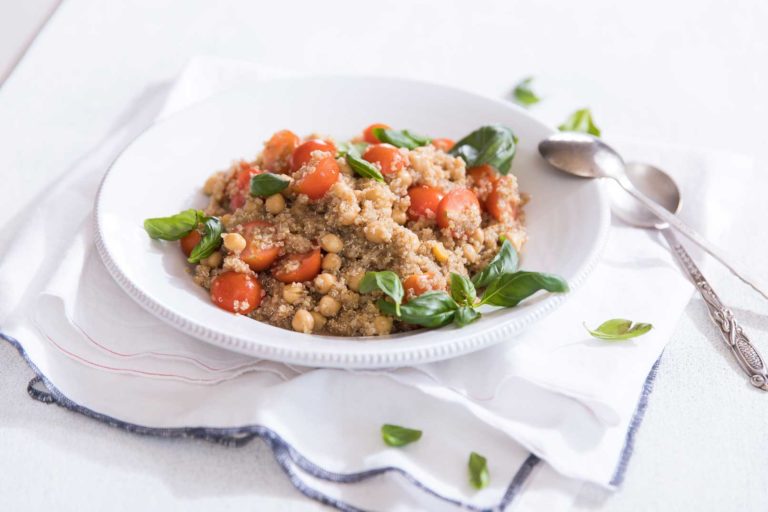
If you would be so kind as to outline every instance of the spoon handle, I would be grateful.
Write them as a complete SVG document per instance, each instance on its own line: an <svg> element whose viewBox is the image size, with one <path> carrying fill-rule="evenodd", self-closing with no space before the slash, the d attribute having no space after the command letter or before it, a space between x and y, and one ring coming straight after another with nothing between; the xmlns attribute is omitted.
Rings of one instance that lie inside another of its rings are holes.
<svg viewBox="0 0 768 512"><path fill-rule="evenodd" d="M750 378L750 383L756 387L768 391L768 371L764 359L755 348L735 318L731 310L725 307L693 261L689 254L670 229L666 228L661 230L674 254L693 282L703 298L708 309L709 315L712 320L718 327L722 337L735 357L740 366Z"/></svg>
<svg viewBox="0 0 768 512"><path fill-rule="evenodd" d="M677 216L647 197L642 193L625 177L615 179L627 192L641 202L659 218L670 225L712 256L727 268L730 272L765 298L768 299L768 293L758 286L755 279L747 276L747 274L738 270L729 262L727 257L722 250L711 243L689 226L682 221Z"/></svg>

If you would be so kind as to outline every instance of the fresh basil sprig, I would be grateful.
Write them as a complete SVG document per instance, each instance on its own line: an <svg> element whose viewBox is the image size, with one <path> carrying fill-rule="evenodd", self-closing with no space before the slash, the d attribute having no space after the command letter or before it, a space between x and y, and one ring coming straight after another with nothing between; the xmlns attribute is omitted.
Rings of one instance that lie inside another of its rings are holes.
<svg viewBox="0 0 768 512"><path fill-rule="evenodd" d="M630 320L624 319L612 319L602 323L600 326L593 330L584 325L588 332L594 337L602 340L611 341L617 341L631 339L645 334L653 328L652 324L644 323L634 323Z"/></svg>
<svg viewBox="0 0 768 512"><path fill-rule="evenodd" d="M476 309L472 306L461 306L456 312L454 319L454 322L460 327L465 326L475 321L481 317L481 313Z"/></svg>
<svg viewBox="0 0 768 512"><path fill-rule="evenodd" d="M558 276L550 274L524 271L503 274L488 285L481 299L481 304L487 304L505 307L514 307L526 298L541 290L552 292L567 292L569 288L567 282Z"/></svg>
<svg viewBox="0 0 768 512"><path fill-rule="evenodd" d="M508 273L512 273L518 270L519 260L518 254L510 242L505 239L502 243L500 250L487 266L483 270L472 277L472 281L475 286L479 288L483 288L503 274Z"/></svg>
<svg viewBox="0 0 768 512"><path fill-rule="evenodd" d="M401 148L406 148L411 150L421 146L425 146L432 142L430 138L415 134L406 129L401 131L379 127L372 130L373 135L380 141Z"/></svg>
<svg viewBox="0 0 768 512"><path fill-rule="evenodd" d="M384 177L376 166L360 157L348 152L345 158L351 169L357 174L365 178L370 178L380 182L385 182Z"/></svg>
<svg viewBox="0 0 768 512"><path fill-rule="evenodd" d="M345 157L349 154L351 154L358 157L362 155L362 154L369 145L367 142L339 142L337 145L337 152L338 156Z"/></svg>
<svg viewBox="0 0 768 512"><path fill-rule="evenodd" d="M540 97L534 93L530 86L530 85L534 77L526 77L517 84L513 90L513 96L516 103L523 106L530 106L539 102L540 101Z"/></svg>
<svg viewBox="0 0 768 512"><path fill-rule="evenodd" d="M360 292L365 293L369 293L373 291L378 290L382 292L393 299L396 316L400 316L400 305L404 296L404 290L398 275L391 271L381 271L379 272L366 272L359 285Z"/></svg>
<svg viewBox="0 0 768 512"><path fill-rule="evenodd" d="M202 222L205 216L201 210L189 209L168 217L154 218L146 219L143 225L145 230L152 239L158 239L170 241L178 240L189 234L193 230Z"/></svg>
<svg viewBox="0 0 768 512"><path fill-rule="evenodd" d="M487 459L481 455L475 452L471 452L468 463L469 477L470 484L477 489L481 489L487 486L490 480L490 476L487 464Z"/></svg>
<svg viewBox="0 0 768 512"><path fill-rule="evenodd" d="M419 440L422 435L422 431L395 425L386 424L381 427L382 440L389 446L396 447L404 446Z"/></svg>
<svg viewBox="0 0 768 512"><path fill-rule="evenodd" d="M204 232L202 238L192 250L188 258L188 262L193 263L198 263L212 254L221 246L222 242L221 236L223 229L221 221L216 217L207 217L204 222Z"/></svg>
<svg viewBox="0 0 768 512"><path fill-rule="evenodd" d="M570 115L568 119L557 128L561 131L566 131L587 133L598 137L601 135L601 131L595 124L591 112L587 107L576 111Z"/></svg>
<svg viewBox="0 0 768 512"><path fill-rule="evenodd" d="M250 194L254 197L268 197L278 193L287 188L290 183L290 179L282 175L269 173L263 173L251 176L250 183Z"/></svg>
<svg viewBox="0 0 768 512"><path fill-rule="evenodd" d="M475 287L469 279L462 275L452 272L450 275L450 289L451 297L460 305L469 306L473 306L476 300L477 296Z"/></svg>
<svg viewBox="0 0 768 512"><path fill-rule="evenodd" d="M450 155L461 157L466 163L469 168L487 164L493 167L503 175L508 174L516 152L517 140L511 129L501 125L497 124L481 127L457 142L449 151Z"/></svg>
<svg viewBox="0 0 768 512"><path fill-rule="evenodd" d="M395 317L404 322L430 328L440 327L446 325L452 321L459 306L450 295L443 291L429 291L418 296L404 304L400 305L400 315L396 314L396 305L383 299L377 300L377 305L382 312Z"/></svg>

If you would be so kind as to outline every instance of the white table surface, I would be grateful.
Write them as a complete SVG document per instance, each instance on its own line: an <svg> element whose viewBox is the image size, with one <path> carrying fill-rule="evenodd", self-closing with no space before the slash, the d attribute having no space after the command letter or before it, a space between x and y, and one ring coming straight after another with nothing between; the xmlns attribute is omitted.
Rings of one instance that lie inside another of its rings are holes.
<svg viewBox="0 0 768 512"><path fill-rule="evenodd" d="M685 2L650 0L631 4L611 1L507 1L315 2L189 1L144 0L127 3L67 0L60 6L0 90L0 171L5 218L22 217L31 200L125 116L132 100L172 78L188 57L202 54L245 59L273 66L313 72L370 73L403 76L443 82L499 97L521 77L532 74L548 100L534 111L553 124L577 107L590 105L605 135L724 149L755 155L758 168L768 169L765 121L768 116L768 4L761 0L704 0ZM11 348L0 343L0 510L232 510L314 510L322 508L296 493L261 443L234 450L194 441L152 439L127 434L29 398L25 389L31 373ZM648 510L765 510L768 505L768 394L750 388L707 320L702 301L692 300L664 356L623 489L609 498L586 492L578 499L575 510L610 512ZM754 225L733 225L727 238L736 254L768 282L765 264L768 175L754 185L743 206L756 218ZM764 352L768 352L768 306L723 272L713 272L712 281ZM1 28L27 22L29 11L3 0ZM0 61L11 62L9 45L23 46L5 33ZM37 0L38 23L52 0Z"/></svg>

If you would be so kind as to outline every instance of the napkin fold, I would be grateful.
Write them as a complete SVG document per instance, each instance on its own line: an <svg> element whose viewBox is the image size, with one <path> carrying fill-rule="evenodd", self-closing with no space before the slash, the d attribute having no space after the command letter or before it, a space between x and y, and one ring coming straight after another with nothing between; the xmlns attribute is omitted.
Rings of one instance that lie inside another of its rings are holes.
<svg viewBox="0 0 768 512"><path fill-rule="evenodd" d="M459 506L474 509L503 509L514 501L517 510L566 510L585 481L610 489L620 484L659 358L692 291L658 234L613 223L602 259L586 282L559 309L520 336L478 352L447 361L385 371L360 371L306 368L253 358L220 349L181 334L140 308L112 281L94 249L92 209L96 188L110 161L155 118L161 119L227 88L286 74L238 61L201 58L192 60L172 86L153 87L131 107L131 114L96 148L63 174L13 233L8 226L1 235L15 240L0 260L0 330L4 339L16 345L47 386L47 396L60 404L124 428L159 435L194 435L234 441L260 437L270 444L280 465L297 488L308 496L344 510L452 510ZM626 155L653 155L651 162L664 166L685 185L695 183L697 193L687 207L688 220L717 215L717 226L727 225L730 213L727 196L719 209L710 201L723 180L716 171L727 166L730 180L751 173L751 160L724 154L621 143ZM623 343L608 343L591 338L584 329L616 316L652 323L655 329L641 338ZM423 429L422 440L401 450L384 447L377 429L386 422ZM479 492L468 486L466 464L471 450L487 456L492 484Z"/></svg>

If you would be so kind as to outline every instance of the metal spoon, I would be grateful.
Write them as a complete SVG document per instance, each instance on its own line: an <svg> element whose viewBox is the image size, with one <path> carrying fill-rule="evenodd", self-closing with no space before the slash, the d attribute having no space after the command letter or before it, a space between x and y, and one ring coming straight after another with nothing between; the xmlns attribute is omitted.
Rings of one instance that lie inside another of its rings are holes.
<svg viewBox="0 0 768 512"><path fill-rule="evenodd" d="M757 285L755 279L747 277L746 273L737 270L728 262L724 253L679 219L640 192L627 177L624 161L618 153L599 139L590 135L570 132L553 134L539 144L539 151L544 158L557 169L577 176L589 178L609 178L613 180L659 218L666 222L710 254L724 265L737 277L768 300L768 294Z"/></svg>
<svg viewBox="0 0 768 512"><path fill-rule="evenodd" d="M662 221L642 204L617 187L610 187L612 210L619 218L636 227L657 229L661 231L681 266L685 270L705 301L710 317L718 328L723 338L741 367L750 378L750 383L756 387L768 391L768 370L762 357L757 351L734 317L733 312L724 306L667 223ZM648 198L674 214L678 212L682 202L680 192L676 184L669 175L650 165L638 163L628 163L625 170L627 179Z"/></svg>

